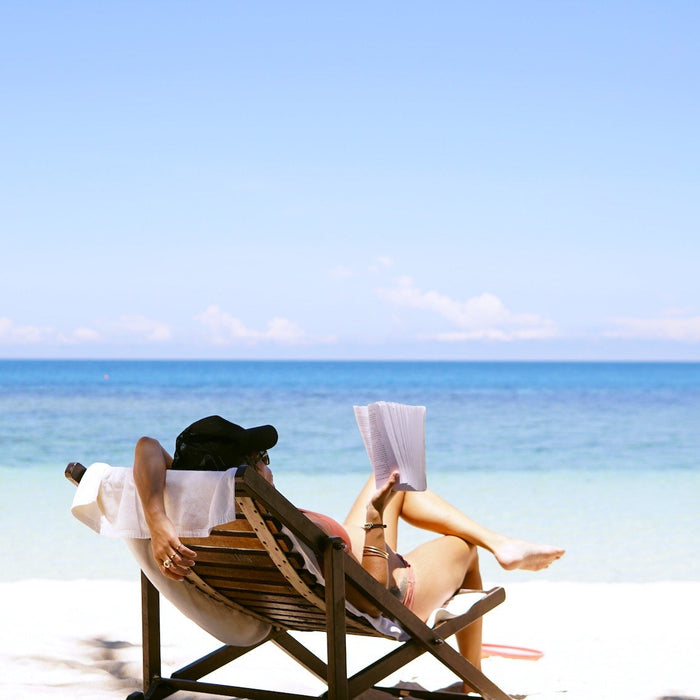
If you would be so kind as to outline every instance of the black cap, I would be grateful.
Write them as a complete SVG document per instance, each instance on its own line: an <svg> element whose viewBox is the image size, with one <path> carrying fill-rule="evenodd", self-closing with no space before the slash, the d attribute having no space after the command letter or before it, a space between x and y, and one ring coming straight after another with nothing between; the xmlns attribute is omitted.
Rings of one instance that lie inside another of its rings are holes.
<svg viewBox="0 0 700 700"><path fill-rule="evenodd" d="M192 470L225 470L243 464L246 456L259 451L270 449L277 443L278 433L273 426L267 425L246 429L216 415L200 419L186 428L177 438L172 468Z"/></svg>

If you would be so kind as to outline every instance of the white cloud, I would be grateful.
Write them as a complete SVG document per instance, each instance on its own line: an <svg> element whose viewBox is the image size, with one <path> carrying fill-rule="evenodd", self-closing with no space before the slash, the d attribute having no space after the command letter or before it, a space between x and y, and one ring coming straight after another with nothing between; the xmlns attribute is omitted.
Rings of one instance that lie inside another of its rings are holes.
<svg viewBox="0 0 700 700"><path fill-rule="evenodd" d="M288 320L280 317L276 317L267 323L267 330L264 334L265 338L279 343L296 345L308 341L305 333L297 323Z"/></svg>
<svg viewBox="0 0 700 700"><path fill-rule="evenodd" d="M270 342L285 345L301 345L308 344L313 341L297 323L280 317L275 317L267 323L266 330L262 331L248 328L237 318L222 310L216 305L211 305L202 313L194 318L199 321L211 331L210 341L215 344L222 345L241 343L251 345L263 342ZM324 342L331 342L333 339L328 339Z"/></svg>
<svg viewBox="0 0 700 700"><path fill-rule="evenodd" d="M608 337L631 339L651 339L693 342L700 342L700 316L678 317L674 315L669 317L647 318L615 318L611 321L617 325L617 329L604 334Z"/></svg>
<svg viewBox="0 0 700 700"><path fill-rule="evenodd" d="M118 321L110 324L116 331L137 337L148 342L163 342L168 341L172 338L172 334L170 326L164 323L150 319L141 315L122 315Z"/></svg>
<svg viewBox="0 0 700 700"><path fill-rule="evenodd" d="M94 328L82 326L70 331L59 331L52 327L20 326L7 317L0 317L0 345L13 345L76 346L94 343L115 343L121 346L128 344L135 345L145 343L164 344L174 339L175 332L168 324L140 315L123 315L116 320L98 319ZM245 344L252 345L263 343L291 346L337 343L337 337L312 338L296 322L280 317L275 317L268 321L263 330L248 328L238 319L213 304L195 319L208 329L207 341L215 345Z"/></svg>
<svg viewBox="0 0 700 700"><path fill-rule="evenodd" d="M18 326L9 317L0 317L0 343L7 344L32 344L44 342L49 339L55 339L55 331L52 327L48 326L41 327L28 325Z"/></svg>
<svg viewBox="0 0 700 700"><path fill-rule="evenodd" d="M76 342L93 342L98 341L102 338L99 332L95 330L90 328L80 327L75 330L72 335Z"/></svg>
<svg viewBox="0 0 700 700"><path fill-rule="evenodd" d="M69 331L62 331L50 326L17 325L7 317L0 318L0 343L5 344L44 345L48 346L75 345L105 341L116 340L131 342L163 343L172 339L171 329L167 324L149 319L144 316L133 315L131 316L122 316L116 321L101 320L97 322L98 329L82 326Z"/></svg>
<svg viewBox="0 0 700 700"><path fill-rule="evenodd" d="M371 264L369 268L370 272L375 273L382 272L389 268L393 267L394 263L393 258L386 256L381 256L376 258L375 262Z"/></svg>
<svg viewBox="0 0 700 700"><path fill-rule="evenodd" d="M80 327L68 334L59 334L58 339L60 344L76 345L86 343L99 342L102 338L101 334L97 331L91 328L84 327Z"/></svg>
<svg viewBox="0 0 700 700"><path fill-rule="evenodd" d="M226 344L227 342L244 341L254 341L258 334L257 332L247 329L240 320L223 311L217 305L210 305L203 313L196 316L195 320L199 321L211 330L212 334L211 340L216 344Z"/></svg>
<svg viewBox="0 0 700 700"><path fill-rule="evenodd" d="M552 338L557 335L556 325L553 321L531 313L515 313L509 310L497 296L487 293L472 297L464 301L456 301L447 296L434 291L425 292L417 288L410 277L403 277L398 279L395 287L388 289L378 289L377 294L383 300L393 305L426 311L444 318L454 326L455 330L422 337L447 342L456 342L468 340L491 340L504 341Z"/></svg>

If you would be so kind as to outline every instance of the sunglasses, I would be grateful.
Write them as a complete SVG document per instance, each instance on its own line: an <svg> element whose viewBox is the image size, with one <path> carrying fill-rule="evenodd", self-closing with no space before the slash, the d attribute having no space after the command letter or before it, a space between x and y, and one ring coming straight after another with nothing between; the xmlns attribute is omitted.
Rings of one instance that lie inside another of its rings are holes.
<svg viewBox="0 0 700 700"><path fill-rule="evenodd" d="M268 454L266 450L262 450L257 453L253 453L249 455L245 458L245 462L248 466L255 467L258 462L262 461L266 465L270 465L270 459Z"/></svg>

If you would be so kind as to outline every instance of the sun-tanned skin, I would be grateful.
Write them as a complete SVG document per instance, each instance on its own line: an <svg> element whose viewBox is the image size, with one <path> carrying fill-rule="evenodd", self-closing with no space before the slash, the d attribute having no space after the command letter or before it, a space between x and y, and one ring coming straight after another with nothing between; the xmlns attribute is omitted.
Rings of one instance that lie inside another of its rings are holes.
<svg viewBox="0 0 700 700"><path fill-rule="evenodd" d="M343 523L352 543L351 553L374 578L386 587L405 591L407 571L395 556L378 556L378 551L396 552L399 520L441 536L415 548L405 556L416 575L412 610L423 620L461 588L480 590L482 586L477 547L490 551L505 570L519 569L533 571L544 569L564 555L565 549L511 538L488 529L471 519L432 491L391 491L398 475L392 475L388 483L378 490L371 476L360 492ZM195 565L196 553L183 545L165 511L164 492L166 470L172 466L172 458L156 439L144 437L136 444L133 474L151 536L152 553L163 575L180 582ZM481 664L481 620L460 631L456 636L460 653L479 669ZM257 453L246 461L273 485L272 471ZM366 522L387 525L367 530L362 527ZM323 521L316 521L320 527L325 528ZM463 692L471 690L464 684Z"/></svg>
<svg viewBox="0 0 700 700"><path fill-rule="evenodd" d="M482 585L478 561L477 546L490 551L504 569L542 570L563 556L566 550L553 546L536 544L508 537L490 530L471 519L431 490L390 492L382 516L387 528L383 530L386 545L395 551L397 545L398 523L400 519L418 528L436 533L443 536L419 546L404 556L415 570L416 585L413 609L417 616L424 620L460 588L480 590ZM353 543L353 552L362 552L366 504L376 497L375 481L370 477L355 501L344 523ZM478 669L481 664L481 620L456 634L459 651Z"/></svg>

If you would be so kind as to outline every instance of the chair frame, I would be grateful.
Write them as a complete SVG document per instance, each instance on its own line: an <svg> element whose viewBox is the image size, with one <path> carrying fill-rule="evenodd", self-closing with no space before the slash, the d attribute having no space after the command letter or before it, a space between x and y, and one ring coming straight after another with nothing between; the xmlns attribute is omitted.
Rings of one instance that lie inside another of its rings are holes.
<svg viewBox="0 0 700 700"><path fill-rule="evenodd" d="M180 690L255 700L309 700L313 698L349 700L371 689L400 697L456 699L466 697L457 693L384 687L376 684L424 653L430 653L462 680L490 700L512 700L509 696L449 644L447 638L474 622L505 600L505 590L500 587L491 589L465 613L429 627L369 574L344 549L342 540L325 534L278 491L251 468L240 467L236 473L236 502L248 521L253 511L264 516L250 527L243 523L249 534L251 529L266 551L277 549L276 556L270 557L284 576L290 572L283 567L291 561L281 549L287 549L284 534L267 523L282 524L323 563L325 585L312 585L303 590L305 583L286 576L292 594L301 595L306 610L313 602L318 609L308 622L295 625L258 612L253 615L270 623L271 629L266 638L253 646L238 647L225 645L165 677L161 676L160 615L159 593L147 577L141 572L141 598L143 654L143 692L132 693L126 700L160 700ZM321 695L310 695L204 682L200 679L268 641L280 648L328 686ZM352 615L345 608L346 586L350 586L403 628L410 639L348 678L346 633L386 638L362 618ZM322 660L288 632L311 630L326 632L327 661ZM70 463L66 469L66 477L77 485L85 469L78 463ZM196 573L188 577L189 582L218 597L222 595ZM192 548L209 540L184 538L183 542ZM251 612L233 600L232 605L246 612ZM235 531L240 530L238 519L233 525Z"/></svg>

